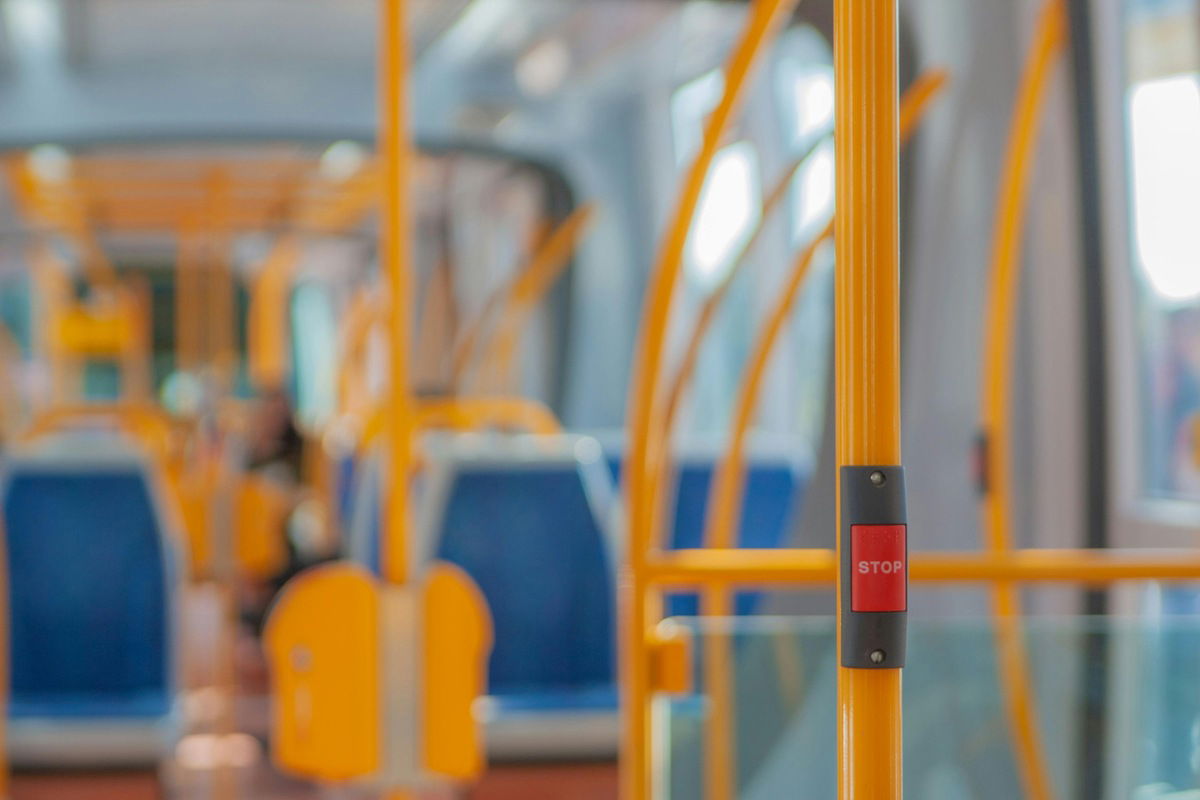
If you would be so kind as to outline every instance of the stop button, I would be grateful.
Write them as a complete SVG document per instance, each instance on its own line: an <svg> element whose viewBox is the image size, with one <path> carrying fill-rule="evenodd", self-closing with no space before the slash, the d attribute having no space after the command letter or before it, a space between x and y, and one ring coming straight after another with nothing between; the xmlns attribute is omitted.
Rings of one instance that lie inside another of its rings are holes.
<svg viewBox="0 0 1200 800"><path fill-rule="evenodd" d="M856 612L902 612L907 610L907 562L906 525L851 525L852 560L852 610Z"/></svg>

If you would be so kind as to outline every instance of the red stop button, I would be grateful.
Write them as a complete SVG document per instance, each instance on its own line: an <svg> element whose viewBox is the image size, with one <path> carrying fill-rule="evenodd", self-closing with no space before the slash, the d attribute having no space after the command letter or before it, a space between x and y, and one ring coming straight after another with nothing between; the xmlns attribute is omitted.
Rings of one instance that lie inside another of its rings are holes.
<svg viewBox="0 0 1200 800"><path fill-rule="evenodd" d="M852 525L851 531L852 579L852 610L856 612L898 612L907 610L907 566L906 525Z"/></svg>

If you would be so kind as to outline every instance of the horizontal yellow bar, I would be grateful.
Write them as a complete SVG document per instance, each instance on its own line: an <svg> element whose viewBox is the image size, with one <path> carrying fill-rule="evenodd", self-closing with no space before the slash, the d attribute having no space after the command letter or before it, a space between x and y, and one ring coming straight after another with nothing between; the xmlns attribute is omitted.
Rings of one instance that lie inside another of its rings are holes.
<svg viewBox="0 0 1200 800"><path fill-rule="evenodd" d="M1037 549L1001 553L967 552L917 553L910 557L910 578L914 583L961 584L1006 582L1023 583L1071 583L1098 585L1129 581L1200 581L1200 551L1128 550L1059 550ZM771 584L806 585L833 585L836 579L836 554L831 550L733 550L697 549L661 553L650 558L646 567L650 582L660 586L753 585Z"/></svg>

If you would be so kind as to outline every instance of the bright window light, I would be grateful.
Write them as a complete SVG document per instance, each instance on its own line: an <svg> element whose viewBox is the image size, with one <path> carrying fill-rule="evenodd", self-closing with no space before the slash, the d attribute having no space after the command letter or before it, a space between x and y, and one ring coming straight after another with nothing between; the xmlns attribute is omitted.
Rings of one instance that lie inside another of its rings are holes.
<svg viewBox="0 0 1200 800"><path fill-rule="evenodd" d="M336 410L336 390L338 369L337 324L328 296L320 286L306 282L296 289L292 303L292 317L297 385L297 414L306 425L316 427L325 423Z"/></svg>
<svg viewBox="0 0 1200 800"><path fill-rule="evenodd" d="M835 164L833 143L827 141L818 148L798 172L793 185L793 236L796 241L808 239L824 226L833 212L835 197Z"/></svg>
<svg viewBox="0 0 1200 800"><path fill-rule="evenodd" d="M572 58L571 51L567 43L559 38L549 38L536 45L520 58L516 65L516 76L518 84L527 93L534 96L543 96L550 95L561 87L569 75Z"/></svg>
<svg viewBox="0 0 1200 800"><path fill-rule="evenodd" d="M701 286L710 287L722 278L736 252L746 241L760 214L760 193L758 159L754 147L748 142L739 142L725 148L717 154L703 189L689 243L687 264L690 279Z"/></svg>
<svg viewBox="0 0 1200 800"><path fill-rule="evenodd" d="M60 27L58 15L58 5L47 0L7 0L0 3L0 10L3 14L3 21L16 45L28 52L44 54L57 50L61 45Z"/></svg>
<svg viewBox="0 0 1200 800"><path fill-rule="evenodd" d="M793 83L793 108L795 116L794 127L797 140L803 141L813 136L822 134L832 128L834 116L835 87L832 69L822 65L815 65L799 71Z"/></svg>
<svg viewBox="0 0 1200 800"><path fill-rule="evenodd" d="M1130 113L1133 185L1138 259L1151 287L1166 302L1183 303L1200 299L1200 85L1195 74L1185 74L1139 83L1130 91Z"/></svg>

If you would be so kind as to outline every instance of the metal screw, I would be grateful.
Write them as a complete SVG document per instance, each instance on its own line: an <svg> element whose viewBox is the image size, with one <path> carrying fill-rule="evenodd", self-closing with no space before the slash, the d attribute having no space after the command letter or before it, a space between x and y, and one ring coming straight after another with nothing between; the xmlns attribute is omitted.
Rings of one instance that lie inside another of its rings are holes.
<svg viewBox="0 0 1200 800"><path fill-rule="evenodd" d="M871 652L868 657L873 664L882 664L886 659L886 652L880 649L878 649Z"/></svg>
<svg viewBox="0 0 1200 800"><path fill-rule="evenodd" d="M877 470L871 473L869 477L870 482L876 487L881 487L885 485L887 481L887 477L884 472Z"/></svg>
<svg viewBox="0 0 1200 800"><path fill-rule="evenodd" d="M302 646L296 646L291 652L291 657L293 668L299 671L307 671L311 669L313 664L313 654L309 648Z"/></svg>

